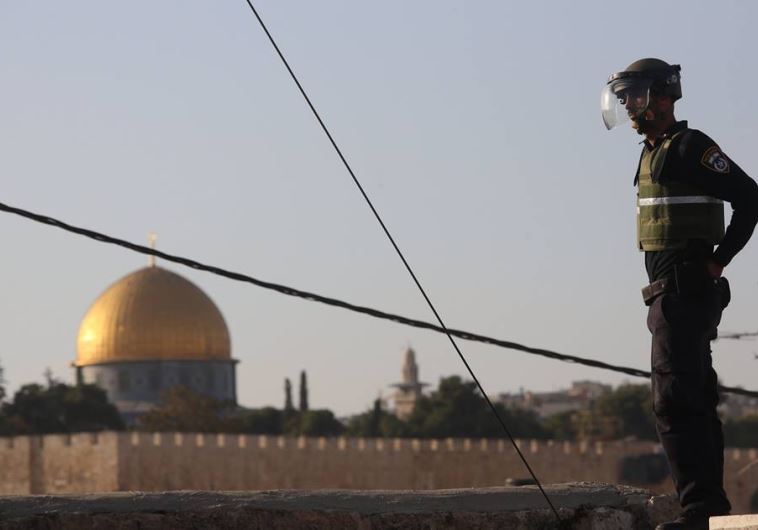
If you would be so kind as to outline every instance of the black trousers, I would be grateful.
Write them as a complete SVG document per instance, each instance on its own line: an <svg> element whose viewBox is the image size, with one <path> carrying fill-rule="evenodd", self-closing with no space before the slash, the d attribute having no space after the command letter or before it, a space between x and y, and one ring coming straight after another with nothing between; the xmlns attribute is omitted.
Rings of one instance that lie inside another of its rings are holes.
<svg viewBox="0 0 758 530"><path fill-rule="evenodd" d="M723 487L724 447L722 427L716 409L719 400L717 392L717 376L712 366L710 343L715 338L722 311L721 293L714 287L710 286L697 293L685 295L674 293L666 293L658 297L649 308L647 324L652 336L651 356L653 404L659 438L668 459L681 506L685 511L694 510L714 515L728 513L731 508Z"/></svg>

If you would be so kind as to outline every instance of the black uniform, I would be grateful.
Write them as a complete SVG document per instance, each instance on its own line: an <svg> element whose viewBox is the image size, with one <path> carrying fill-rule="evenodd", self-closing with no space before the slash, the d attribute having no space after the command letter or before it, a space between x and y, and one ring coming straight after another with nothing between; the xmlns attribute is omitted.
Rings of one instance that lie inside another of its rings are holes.
<svg viewBox="0 0 758 530"><path fill-rule="evenodd" d="M681 505L684 509L711 514L728 513L731 508L723 488L723 442L722 426L717 415L717 376L712 366L710 343L715 338L723 307L728 303L728 290L714 283L707 273L705 263L709 259L725 267L748 241L758 220L758 185L724 154L708 136L697 130L688 130L674 139L658 179L663 185L668 178L684 181L700 190L703 194L731 203L733 213L723 239L715 251L706 241L691 240L685 249L645 252L645 263L650 282L677 277L679 287L655 298L649 308L647 323L652 336L651 362L654 409L659 437L668 458ZM687 121L678 122L662 136L669 137L687 129ZM662 142L657 140L655 147L644 141L644 150L659 149Z"/></svg>

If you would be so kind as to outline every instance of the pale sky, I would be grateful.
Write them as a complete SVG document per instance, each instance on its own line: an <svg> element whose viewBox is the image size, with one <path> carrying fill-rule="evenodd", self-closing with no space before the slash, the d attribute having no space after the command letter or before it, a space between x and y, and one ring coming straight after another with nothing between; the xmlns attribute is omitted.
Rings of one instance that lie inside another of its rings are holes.
<svg viewBox="0 0 758 530"><path fill-rule="evenodd" d="M649 337L639 288L646 282L642 256L634 246L634 178L640 138L630 129L606 131L600 118L599 95L608 75L643 57L653 56L682 65L684 99L677 103L677 116L713 137L747 173L758 177L758 138L755 59L758 4L751 2L636 2L633 6L609 2L293 1L258 0L258 8L448 325L530 345L646 369L649 363ZM433 318L243 0L10 2L0 2L0 201L141 243L157 231L159 249L275 282L426 320ZM165 263L161 264L195 282L213 298L227 319L238 364L238 398L244 406L283 405L283 379L308 371L311 404L344 414L364 410L399 377L403 350L409 343L416 349L422 380L436 384L440 377L466 372L444 336L352 314ZM112 282L147 263L148 258L0 213L3 258L0 279L0 359L10 391L41 378L46 367L70 382L79 323L90 304ZM578 378L620 383L626 377L463 341L459 342L488 393L565 388ZM758 244L752 241L726 270L735 294L720 330L758 330ZM717 341L715 361L723 383L756 388L756 342Z"/></svg>

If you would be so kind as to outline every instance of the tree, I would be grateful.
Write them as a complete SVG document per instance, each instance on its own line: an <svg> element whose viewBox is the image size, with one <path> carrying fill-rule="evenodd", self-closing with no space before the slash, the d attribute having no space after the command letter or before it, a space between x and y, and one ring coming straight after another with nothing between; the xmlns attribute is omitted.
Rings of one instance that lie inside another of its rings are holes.
<svg viewBox="0 0 758 530"><path fill-rule="evenodd" d="M376 399L372 408L365 412L354 416L349 419L346 430L348 434L352 436L369 437L404 437L410 435L410 430L407 424L382 408L381 401Z"/></svg>
<svg viewBox="0 0 758 530"><path fill-rule="evenodd" d="M734 447L758 447L758 416L753 415L726 421L724 425L724 436L726 445Z"/></svg>
<svg viewBox="0 0 758 530"><path fill-rule="evenodd" d="M413 435L421 437L504 437L505 433L486 402L479 392L475 382L463 381L458 375L441 379L438 388L429 396L422 396L417 402L413 412L408 420L409 430ZM507 409L499 404L494 406L514 437L546 438L548 433L542 426L533 412L516 409Z"/></svg>
<svg viewBox="0 0 758 530"><path fill-rule="evenodd" d="M234 432L252 434L284 434L292 436L333 436L341 434L345 431L345 426L335 418L334 414L328 410L312 410L301 413L294 410L289 416L281 410L270 407L241 411L228 418L225 425L229 432Z"/></svg>
<svg viewBox="0 0 758 530"><path fill-rule="evenodd" d="M0 403L2 403L3 399L4 399L6 394L5 385L4 373L3 370L2 365L0 365Z"/></svg>
<svg viewBox="0 0 758 530"><path fill-rule="evenodd" d="M285 402L284 409L285 415L288 415L294 411L294 408L292 398L292 386L289 378L285 378L285 382L284 386L285 392Z"/></svg>
<svg viewBox="0 0 758 530"><path fill-rule="evenodd" d="M273 434L277 435L283 433L283 415L282 411L273 407L266 407L259 409L255 409L242 412L230 419L234 432L253 434Z"/></svg>
<svg viewBox="0 0 758 530"><path fill-rule="evenodd" d="M115 406L108 401L106 393L95 385L84 385L70 386L56 381L50 377L47 387L37 384L28 384L21 387L14 395L12 402L4 404L2 409L4 434L33 434L96 431L111 429L120 430L124 428L123 420Z"/></svg>
<svg viewBox="0 0 758 530"><path fill-rule="evenodd" d="M308 394L307 379L306 372L303 370L300 375L299 400L299 408L300 412L308 411Z"/></svg>
<svg viewBox="0 0 758 530"><path fill-rule="evenodd" d="M81 431L96 431L108 429L123 429L124 425L120 414L114 405L109 402L105 391L96 385L86 384L71 386L59 384L60 395L63 399L65 422L70 432Z"/></svg>
<svg viewBox="0 0 758 530"><path fill-rule="evenodd" d="M381 400L377 398L374 402L372 411L369 417L368 426L367 424L368 429L367 436L371 437L375 437L379 436L380 432L381 423L383 412L381 405Z"/></svg>
<svg viewBox="0 0 758 530"><path fill-rule="evenodd" d="M641 439L653 440L657 439L652 409L652 397L648 384L622 384L611 392L598 398L591 406L589 410L577 415L577 435L582 438L612 439L630 437Z"/></svg>
<svg viewBox="0 0 758 530"><path fill-rule="evenodd" d="M223 432L231 429L234 423L227 415L231 410L231 404L219 401L204 395L195 393L186 387L178 385L163 393L159 405L138 418L138 424L141 428L152 431L207 432Z"/></svg>
<svg viewBox="0 0 758 530"><path fill-rule="evenodd" d="M556 414L546 418L543 422L544 427L550 434L550 438L562 440L574 440L577 436L577 413L574 411L568 411Z"/></svg>
<svg viewBox="0 0 758 530"><path fill-rule="evenodd" d="M311 410L300 413L298 420L296 430L287 434L306 436L334 436L342 434L345 430L345 426L337 420L333 413L330 410L323 409L319 410Z"/></svg>

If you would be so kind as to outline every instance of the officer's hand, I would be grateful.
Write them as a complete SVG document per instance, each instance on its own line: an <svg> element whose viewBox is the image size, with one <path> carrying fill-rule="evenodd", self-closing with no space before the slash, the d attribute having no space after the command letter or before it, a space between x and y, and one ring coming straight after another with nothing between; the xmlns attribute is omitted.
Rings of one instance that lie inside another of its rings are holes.
<svg viewBox="0 0 758 530"><path fill-rule="evenodd" d="M710 276L714 279L720 278L722 275L724 267L718 264L712 260L708 260L706 263L706 268Z"/></svg>

